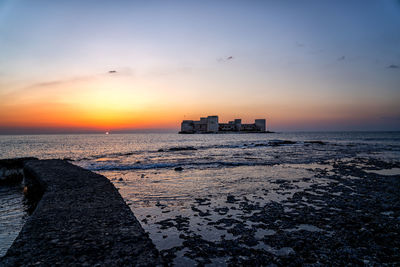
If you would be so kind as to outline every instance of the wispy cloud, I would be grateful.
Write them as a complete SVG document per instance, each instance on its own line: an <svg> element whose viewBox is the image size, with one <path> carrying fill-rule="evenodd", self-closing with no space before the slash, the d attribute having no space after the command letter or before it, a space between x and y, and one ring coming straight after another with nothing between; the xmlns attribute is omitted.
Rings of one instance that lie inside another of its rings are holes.
<svg viewBox="0 0 400 267"><path fill-rule="evenodd" d="M57 88L58 86L62 86L67 84L71 84L83 82L88 82L96 79L109 77L114 75L121 76L132 76L133 72L131 68L127 67L123 68L114 69L101 73L97 73L78 76L68 77L61 79L57 79L38 82L35 82L6 93L2 94L0 93L1 97L5 98L8 97L12 97L22 95L26 92L34 91L39 90L45 90Z"/></svg>
<svg viewBox="0 0 400 267"><path fill-rule="evenodd" d="M67 83L77 82L89 80L97 76L95 75L91 76L87 75L89 76L82 76L74 77L63 79L48 81L34 83L26 87L26 88L43 87L56 86Z"/></svg>
<svg viewBox="0 0 400 267"><path fill-rule="evenodd" d="M392 64L387 67L389 69L399 69L400 67L399 65Z"/></svg>
<svg viewBox="0 0 400 267"><path fill-rule="evenodd" d="M133 75L133 72L131 68L127 67L123 68L115 69L110 70L105 73L90 74L86 75L71 77L69 78L50 81L41 82L32 84L27 87L41 87L56 86L61 84L77 82L92 80L92 79L104 77L108 76L111 74L116 74L120 75L129 76Z"/></svg>
<svg viewBox="0 0 400 267"><path fill-rule="evenodd" d="M216 60L221 63L222 63L230 61L231 61L235 58L232 56L227 56L229 57L219 58Z"/></svg>

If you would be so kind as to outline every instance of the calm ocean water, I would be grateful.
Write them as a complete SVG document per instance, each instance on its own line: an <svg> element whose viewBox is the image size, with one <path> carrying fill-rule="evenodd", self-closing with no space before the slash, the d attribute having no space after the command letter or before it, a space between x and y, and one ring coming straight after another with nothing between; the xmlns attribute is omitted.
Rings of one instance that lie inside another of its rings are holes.
<svg viewBox="0 0 400 267"><path fill-rule="evenodd" d="M262 189L275 187L270 181L278 179L296 179L311 178L309 182L299 183L299 190L306 188L314 183L323 183L323 179L316 180L310 169L323 167L329 170L327 163L340 159L349 159L357 157L377 158L389 161L400 161L400 132L345 132L311 133L299 133L192 135L166 134L121 134L99 135L50 135L0 136L0 158L35 157L42 159L56 158L67 159L72 163L104 175L113 182L160 250L166 250L183 245L178 230L165 229L160 226L159 221L185 215L193 219L190 223L191 229L208 240L217 240L228 237L226 233L220 233L203 225L199 218L193 216L193 203L194 199L208 198L216 206L229 195L252 197L257 197ZM0 235L3 239L0 246L0 256L3 254L16 236L26 217L21 190L15 188L6 191L3 187L0 191L1 214L0 221ZM182 265L194 263L177 251L175 264ZM288 197L284 194L269 194L269 201L278 201ZM294 143L280 144L281 140L290 140ZM308 141L321 141L325 144L312 143ZM176 170L180 166L182 170Z"/></svg>
<svg viewBox="0 0 400 267"><path fill-rule="evenodd" d="M219 166L272 164L286 162L296 162L294 163L317 161L325 158L340 157L362 153L392 151L396 157L400 143L400 132L341 132L309 133L302 132L298 133L246 134L193 135L161 134L69 135L30 135L0 136L0 158L8 158L30 156L42 159L55 158L67 158L73 160L76 164L92 170L120 170L170 168L178 165L193 168L202 168ZM157 150L167 150L171 148L187 146L197 148L196 152L165 153ZM293 145L274 147L267 144L275 140L289 140L298 142ZM303 142L318 140L328 143L322 147L311 146ZM252 157L248 157L249 152Z"/></svg>

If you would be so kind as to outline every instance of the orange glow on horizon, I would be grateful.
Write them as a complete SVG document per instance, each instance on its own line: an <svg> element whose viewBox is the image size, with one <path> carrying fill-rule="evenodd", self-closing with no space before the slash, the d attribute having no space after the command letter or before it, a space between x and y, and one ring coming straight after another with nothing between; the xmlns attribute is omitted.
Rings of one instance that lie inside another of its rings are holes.
<svg viewBox="0 0 400 267"><path fill-rule="evenodd" d="M128 111L114 111L109 109L99 110L81 109L76 107L57 104L50 104L46 103L41 105L33 105L21 107L8 108L7 110L2 110L0 116L1 126L14 127L48 127L61 128L65 127L78 128L84 128L96 130L107 129L121 129L162 128L172 128L177 125L173 116L166 116L166 114L160 119L156 113L146 112L147 116L142 116L142 114Z"/></svg>
<svg viewBox="0 0 400 267"><path fill-rule="evenodd" d="M295 110L282 110L277 107L267 115L262 114L258 109L252 109L251 112L244 112L235 114L225 111L231 108L221 107L210 112L204 112L201 107L193 107L192 111L184 107L176 107L175 109L163 107L156 109L154 106L144 107L138 110L119 109L111 107L91 106L84 107L81 105L76 105L61 103L50 103L44 102L21 105L9 105L0 109L0 116L1 126L6 127L61 128L81 128L99 131L109 130L138 129L179 129L182 119L197 119L201 116L214 115L219 115L220 122L224 122L237 118L242 118L243 122L252 122L257 118L266 118L269 129L273 130L281 126L290 125L296 125L318 123L322 121L326 122L347 121L369 119L367 113L359 112L352 117L346 116L346 111L339 113L332 113L329 108L317 114L313 114L312 109L302 109L302 113ZM190 115L183 116L185 113Z"/></svg>
<svg viewBox="0 0 400 267"><path fill-rule="evenodd" d="M228 94L213 87L204 86L201 92L197 89L201 86L195 82L189 82L185 84L180 81L169 80L170 84L166 84L163 80L159 81L121 76L97 76L69 79L45 83L38 83L19 90L15 90L10 93L1 95L0 110L0 127L53 128L89 129L99 131L153 129L179 129L181 121L185 119L197 120L201 117L209 115L218 115L220 122L226 122L239 117L245 122L252 122L258 118L266 118L269 130L277 130L282 127L332 123L366 121L376 118L380 112L388 114L393 113L397 105L396 100L390 105L385 106L386 110L381 110L383 105L374 99L365 98L362 102L355 104L350 100L338 99L332 102L330 97L324 99L317 95L310 95L306 100L298 101L299 97L291 97L286 94L280 94L278 89L273 89L274 93L257 96L244 94Z"/></svg>

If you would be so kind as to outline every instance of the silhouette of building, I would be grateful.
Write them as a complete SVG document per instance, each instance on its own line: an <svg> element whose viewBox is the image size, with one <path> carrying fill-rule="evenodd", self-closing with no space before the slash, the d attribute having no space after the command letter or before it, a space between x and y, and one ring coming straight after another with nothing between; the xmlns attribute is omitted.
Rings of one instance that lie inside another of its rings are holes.
<svg viewBox="0 0 400 267"><path fill-rule="evenodd" d="M209 116L207 117L201 117L199 121L189 120L183 120L181 124L181 129L180 133L209 133L232 132L266 132L266 119L256 119L255 123L249 124L243 124L241 119L236 119L227 123L218 123L218 116Z"/></svg>

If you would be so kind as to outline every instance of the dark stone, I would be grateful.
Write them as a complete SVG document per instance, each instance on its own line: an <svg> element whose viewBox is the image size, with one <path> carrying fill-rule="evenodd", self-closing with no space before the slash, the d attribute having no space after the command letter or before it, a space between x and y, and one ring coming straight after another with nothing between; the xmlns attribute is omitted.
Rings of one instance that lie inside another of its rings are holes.
<svg viewBox="0 0 400 267"><path fill-rule="evenodd" d="M193 150L197 150L197 149L191 146L186 146L188 147L173 147L169 148L169 151L182 151Z"/></svg>
<svg viewBox="0 0 400 267"><path fill-rule="evenodd" d="M211 204L210 201L212 201L208 198L195 198L195 202L199 205L203 206L207 206Z"/></svg>
<svg viewBox="0 0 400 267"><path fill-rule="evenodd" d="M292 144L296 144L296 142L295 141L285 140L271 140L273 141L269 141L269 145L272 146L288 145Z"/></svg>
<svg viewBox="0 0 400 267"><path fill-rule="evenodd" d="M304 141L305 144L314 144L325 145L326 143L322 141L316 140L312 140L314 141Z"/></svg>
<svg viewBox="0 0 400 267"><path fill-rule="evenodd" d="M37 158L29 157L24 157L26 158L4 159L0 159L0 186L3 185L13 185L20 184L23 180L23 175L22 170L24 163L30 160L37 160Z"/></svg>
<svg viewBox="0 0 400 267"><path fill-rule="evenodd" d="M33 160L38 160L37 158L31 157L24 157L22 158L4 159L0 159L0 168L3 167L9 169L22 169L24 165L25 162Z"/></svg>
<svg viewBox="0 0 400 267"><path fill-rule="evenodd" d="M183 168L181 167L177 167L173 169L176 171L183 171Z"/></svg>
<svg viewBox="0 0 400 267"><path fill-rule="evenodd" d="M263 144L265 143L257 143L259 144L255 144L255 148L256 147L268 146L268 144L267 143Z"/></svg>
<svg viewBox="0 0 400 267"><path fill-rule="evenodd" d="M0 185L14 185L19 184L21 183L23 179L23 175L16 170L7 170L8 174L3 176L0 176Z"/></svg>
<svg viewBox="0 0 400 267"><path fill-rule="evenodd" d="M232 195L228 195L227 197L227 201L225 202L229 203L233 203L237 201L237 199Z"/></svg>

